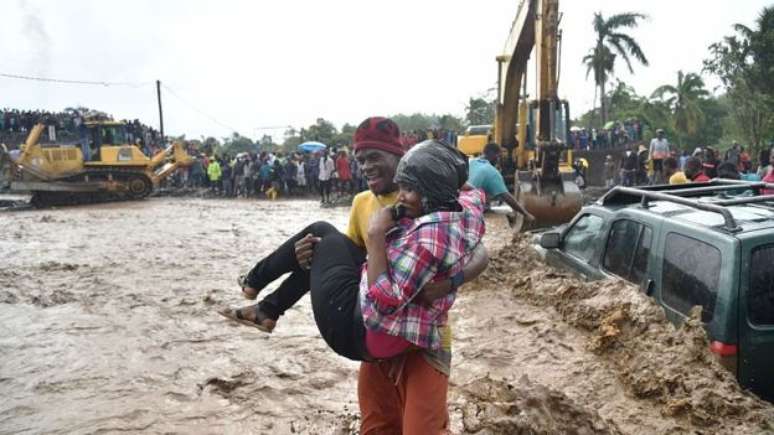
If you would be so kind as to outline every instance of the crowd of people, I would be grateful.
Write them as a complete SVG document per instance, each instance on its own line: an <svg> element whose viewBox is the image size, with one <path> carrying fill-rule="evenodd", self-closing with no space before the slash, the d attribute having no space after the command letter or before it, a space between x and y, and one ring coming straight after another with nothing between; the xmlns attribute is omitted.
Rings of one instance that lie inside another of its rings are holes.
<svg viewBox="0 0 774 435"><path fill-rule="evenodd" d="M47 126L41 139L45 142L61 142L65 143L78 140L84 135L83 130L86 120L107 120L112 119L104 113L84 108L70 109L60 112L53 112L41 110L22 110L5 108L0 111L0 143L5 143L11 146L23 142L24 138L36 123L41 122ZM138 145L143 149L156 150L161 147L161 138L158 130L146 125L136 119L132 121L126 120L121 121L126 125L126 130L129 142Z"/></svg>
<svg viewBox="0 0 774 435"><path fill-rule="evenodd" d="M294 197L314 194L319 195L323 204L331 203L340 197L348 197L366 189L365 182L351 153L346 150L324 150L314 153L298 152L289 154L264 152L259 153L245 152L232 156L225 154L220 156L201 154L195 156L193 164L186 168L180 168L171 182L178 185L197 188L209 188L213 194L225 197L259 197L275 199L281 196Z"/></svg>
<svg viewBox="0 0 774 435"><path fill-rule="evenodd" d="M595 128L590 129L578 127L571 128L569 141L575 150L585 150L614 149L624 147L642 140L643 128L642 124L636 119L629 119L622 122L619 121L606 124L605 128L599 130Z"/></svg>
<svg viewBox="0 0 774 435"><path fill-rule="evenodd" d="M680 152L670 145L662 130L658 130L657 135L647 148L644 144L632 144L624 154L619 162L615 162L611 155L606 156L605 167L605 176L607 188L620 183L625 186L631 186L655 184L678 184L708 181L716 177L749 181L761 181L774 182L774 174L772 170L772 146L763 151L755 158L749 154L748 150L736 141L723 154L712 146L697 147L693 152L685 151Z"/></svg>

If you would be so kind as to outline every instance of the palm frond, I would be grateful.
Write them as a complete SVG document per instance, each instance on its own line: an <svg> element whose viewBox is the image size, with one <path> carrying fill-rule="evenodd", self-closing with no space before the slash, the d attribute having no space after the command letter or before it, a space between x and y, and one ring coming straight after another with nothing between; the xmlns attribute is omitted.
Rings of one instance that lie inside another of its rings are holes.
<svg viewBox="0 0 774 435"><path fill-rule="evenodd" d="M751 29L745 25L737 23L732 26L736 32L746 39L749 40L754 36L755 32Z"/></svg>
<svg viewBox="0 0 774 435"><path fill-rule="evenodd" d="M626 34L620 33L613 33L609 36L612 38L618 39L624 42L629 54L630 54L641 63L646 66L650 65L644 53L638 43L630 36Z"/></svg>
<svg viewBox="0 0 774 435"><path fill-rule="evenodd" d="M648 17L646 15L639 13L627 12L614 15L610 17L606 20L606 29L610 31L622 27L633 28L638 26L638 21L642 19L646 19Z"/></svg>
<svg viewBox="0 0 774 435"><path fill-rule="evenodd" d="M616 38L608 39L608 44L612 45L618 53L625 61L630 73L634 72L629 58L629 54L622 44L620 39Z"/></svg>
<svg viewBox="0 0 774 435"><path fill-rule="evenodd" d="M594 16L592 23L595 31L598 35L602 35L605 26L605 22L604 17L603 17L601 12L596 12L595 11Z"/></svg>
<svg viewBox="0 0 774 435"><path fill-rule="evenodd" d="M652 94L651 93L651 98L656 99L663 99L664 95L668 93L675 94L679 93L677 88L671 85L662 85L654 90Z"/></svg>

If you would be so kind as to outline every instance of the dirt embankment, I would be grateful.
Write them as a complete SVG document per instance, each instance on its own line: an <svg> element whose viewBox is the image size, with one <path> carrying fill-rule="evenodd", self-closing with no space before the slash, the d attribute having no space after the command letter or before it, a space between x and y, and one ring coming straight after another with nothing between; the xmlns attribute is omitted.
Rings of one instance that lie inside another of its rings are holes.
<svg viewBox="0 0 774 435"><path fill-rule="evenodd" d="M647 433L652 429L674 433L753 433L774 431L774 406L741 389L732 374L723 368L712 355L697 313L681 327L675 327L666 320L662 309L632 286L621 281L585 282L546 266L533 252L526 237L516 237L511 244L498 252L492 259L488 270L468 292L487 291L496 288L508 296L547 314L552 313L583 336L585 349L599 359L596 371L606 371L629 398L646 408L651 406L663 417L663 425L650 428L643 427L641 433ZM495 390L499 392L486 394L465 392L463 396L480 410L495 407L494 422L486 423L488 411L472 425L469 418L464 419L464 430L479 434L479 428L494 425L494 430L486 433L511 432L510 420L515 410L528 415L521 405L523 399L507 394L510 399L500 400L502 394L513 390L485 379L483 390ZM601 404L588 400L585 404L576 402L573 407L582 417L574 422L579 425L575 433L590 433L582 427L600 423L591 409L600 409L602 414L626 426L637 421L618 411L605 409ZM617 427L613 424L595 431L615 433ZM538 403L561 403L563 394L552 391L549 395L559 396L558 401L543 401ZM567 414L561 406L555 406L553 415ZM595 378L593 373L581 371L580 376ZM516 433L532 433L517 425ZM630 425L624 432L641 432ZM591 388L605 388L598 383Z"/></svg>

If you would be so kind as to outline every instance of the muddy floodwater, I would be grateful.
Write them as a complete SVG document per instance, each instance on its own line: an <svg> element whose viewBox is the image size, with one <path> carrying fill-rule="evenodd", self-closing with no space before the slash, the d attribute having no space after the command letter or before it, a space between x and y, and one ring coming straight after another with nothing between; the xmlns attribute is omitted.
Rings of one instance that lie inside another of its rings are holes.
<svg viewBox="0 0 774 435"><path fill-rule="evenodd" d="M321 209L316 201L252 201L182 198L155 198L143 201L0 213L0 433L94 433L129 432L168 433L353 433L359 427L356 394L357 365L331 352L317 333L307 296L283 317L272 335L226 321L215 312L218 307L244 305L235 279L281 241L315 220L327 220L343 230L347 219L347 209ZM620 282L588 286L542 265L530 256L525 239L512 240L504 218L491 215L485 242L493 254L493 263L482 279L464 287L451 315L455 343L449 405L453 433L751 433L772 431L772 406L744 392L705 355L699 328L675 329L662 320L654 306ZM672 377L636 359L675 370ZM669 346L659 348L657 333L670 335Z"/></svg>

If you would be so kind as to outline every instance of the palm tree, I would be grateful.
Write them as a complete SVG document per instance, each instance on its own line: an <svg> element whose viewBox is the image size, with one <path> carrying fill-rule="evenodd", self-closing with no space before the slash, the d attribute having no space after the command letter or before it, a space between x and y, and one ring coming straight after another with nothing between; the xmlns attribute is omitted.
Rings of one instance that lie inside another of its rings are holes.
<svg viewBox="0 0 774 435"><path fill-rule="evenodd" d="M595 83L600 92L602 120L602 126L607 122L607 106L605 100L605 85L610 75L614 72L615 62L619 56L624 59L630 72L633 73L630 57L633 57L645 66L649 65L648 61L638 43L629 35L621 32L621 28L634 28L638 26L638 21L647 17L643 14L630 12L613 15L606 20L600 12L596 12L594 16L593 24L597 37L596 45L590 49L590 53L583 58L583 62L587 67L587 77L593 70Z"/></svg>
<svg viewBox="0 0 774 435"><path fill-rule="evenodd" d="M701 99L706 97L710 94L705 88L704 82L698 74L692 73L685 74L681 71L678 71L678 80L676 86L670 85L664 85L657 88L653 93L651 98L662 100L671 110L673 115L674 125L676 131L686 136L692 136L696 134L700 126L704 120L704 115L701 109L700 104Z"/></svg>

